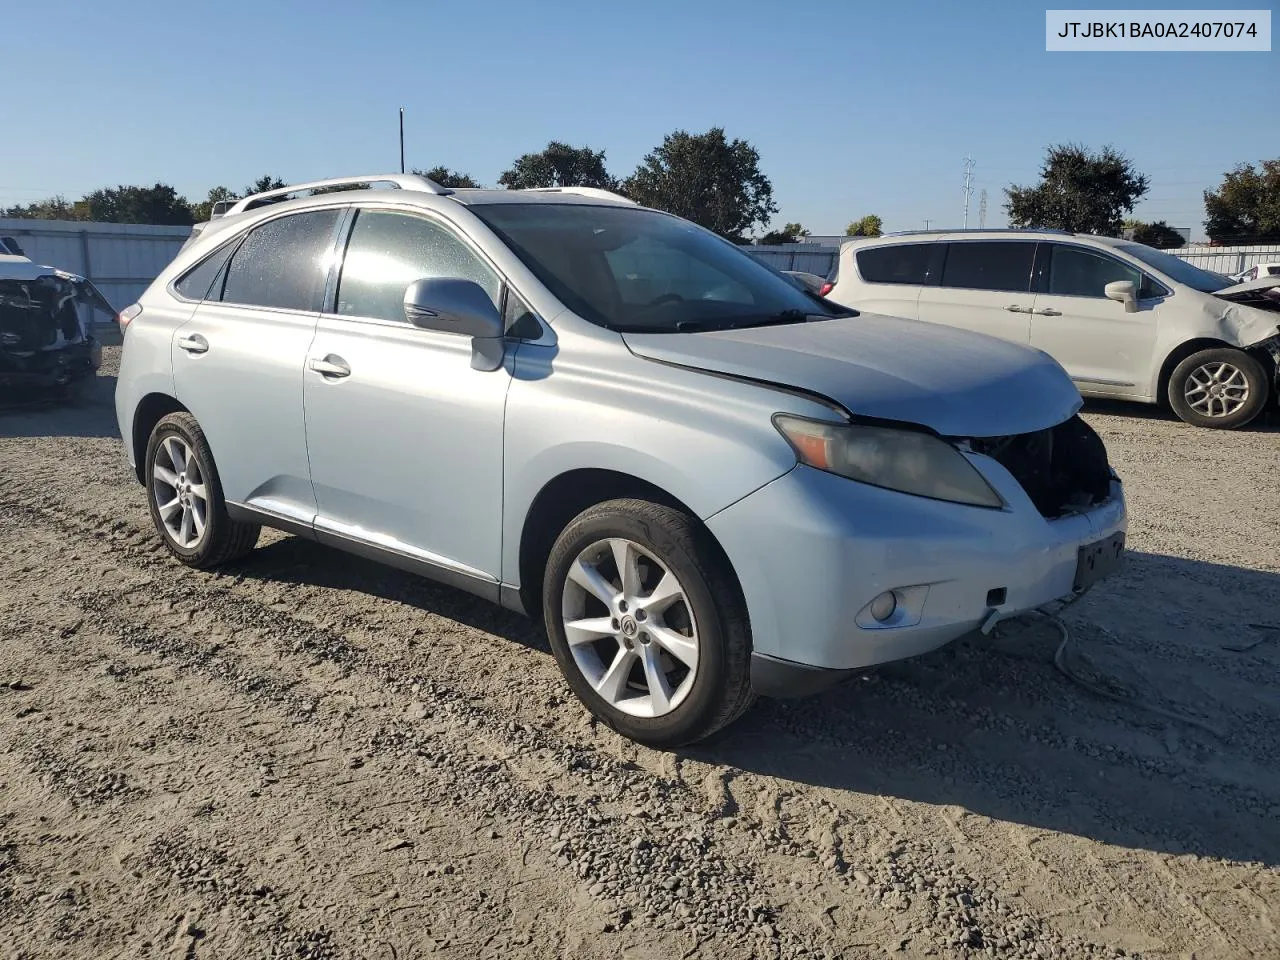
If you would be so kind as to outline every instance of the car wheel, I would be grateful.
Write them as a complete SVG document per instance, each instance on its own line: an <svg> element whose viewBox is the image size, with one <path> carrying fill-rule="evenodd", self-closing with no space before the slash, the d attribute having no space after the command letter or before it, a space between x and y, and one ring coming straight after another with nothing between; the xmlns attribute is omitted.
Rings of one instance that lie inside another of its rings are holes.
<svg viewBox="0 0 1280 960"><path fill-rule="evenodd" d="M1214 348L1195 353L1178 364L1169 379L1168 398L1175 413L1185 422L1198 426L1223 429L1239 428L1254 419L1266 404L1269 388L1266 372L1258 361L1242 351L1229 348Z"/></svg>
<svg viewBox="0 0 1280 960"><path fill-rule="evenodd" d="M169 414L161 419L152 431L146 451L145 478L151 517L168 550L185 564L202 570L245 556L252 550L260 534L260 525L234 521L227 513L216 467L206 438L198 422L188 412Z"/></svg>
<svg viewBox="0 0 1280 960"><path fill-rule="evenodd" d="M703 739L737 718L750 705L750 632L741 593L725 559L706 531L684 513L645 500L623 499L604 502L581 513L561 533L551 551L544 578L543 601L546 626L556 660L575 694L599 720L631 739L656 747L671 747Z"/></svg>

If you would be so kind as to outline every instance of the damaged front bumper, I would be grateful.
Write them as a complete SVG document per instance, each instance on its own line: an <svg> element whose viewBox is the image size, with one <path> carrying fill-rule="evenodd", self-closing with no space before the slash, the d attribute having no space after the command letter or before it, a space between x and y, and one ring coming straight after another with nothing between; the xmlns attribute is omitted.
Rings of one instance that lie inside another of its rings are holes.
<svg viewBox="0 0 1280 960"><path fill-rule="evenodd" d="M752 685L763 695L797 695L817 690L852 670L926 653L980 628L994 615L1001 619L1074 595L1093 581L1081 578L1081 567L1102 548L1116 553L1128 525L1123 485L1108 468L1105 500L1046 518L1011 471L992 457L972 452L970 460L1008 505L1005 509L988 509L923 498L862 484L801 465L707 520L743 584L753 636ZM897 607L880 621L871 612L874 599L892 592Z"/></svg>

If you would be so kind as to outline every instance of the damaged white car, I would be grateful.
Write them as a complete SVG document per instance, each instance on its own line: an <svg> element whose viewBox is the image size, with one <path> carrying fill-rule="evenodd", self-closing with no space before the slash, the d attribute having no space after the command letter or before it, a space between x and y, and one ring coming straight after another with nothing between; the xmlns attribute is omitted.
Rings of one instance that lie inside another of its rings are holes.
<svg viewBox="0 0 1280 960"><path fill-rule="evenodd" d="M100 291L87 279L52 267L40 265L23 256L0 254L0 399L7 398L12 390L31 387L51 389L62 395L72 395L95 374L101 360L101 343L93 336L93 310L112 318L115 312Z"/></svg>
<svg viewBox="0 0 1280 960"><path fill-rule="evenodd" d="M842 247L835 282L827 298L846 306L982 332L1042 349L1064 366L1082 395L1166 404L1185 422L1205 427L1236 428L1256 418L1276 395L1280 361L1280 275L1239 283L1195 266L1175 256L1132 241L1054 231L984 230L899 234L851 242Z"/></svg>

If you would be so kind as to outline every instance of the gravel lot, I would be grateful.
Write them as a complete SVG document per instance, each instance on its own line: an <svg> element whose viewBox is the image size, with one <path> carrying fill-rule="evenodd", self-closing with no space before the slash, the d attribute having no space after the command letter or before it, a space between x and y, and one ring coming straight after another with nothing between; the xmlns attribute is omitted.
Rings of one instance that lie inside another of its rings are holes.
<svg viewBox="0 0 1280 960"><path fill-rule="evenodd" d="M1280 438L1274 425L1239 433L1200 432L1141 408L1089 408L1129 488L1132 554L1124 571L1067 611L1067 665L1091 690L1054 668L1058 632L1042 620L1002 626L997 637L968 639L924 658L875 670L808 702L761 702L718 740L673 754L641 749L593 723L567 693L541 635L530 623L463 594L284 535L266 534L250 560L214 575L189 571L164 555L120 450L111 404L113 349L92 395L76 408L34 408L0 413L0 958L287 957L393 960L424 956L684 958L942 956L1243 958L1280 957Z"/></svg>

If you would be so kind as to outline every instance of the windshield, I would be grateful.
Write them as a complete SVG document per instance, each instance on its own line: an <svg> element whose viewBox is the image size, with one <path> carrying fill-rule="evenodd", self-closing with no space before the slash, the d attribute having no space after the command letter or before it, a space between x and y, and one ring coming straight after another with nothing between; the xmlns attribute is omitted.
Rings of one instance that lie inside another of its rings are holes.
<svg viewBox="0 0 1280 960"><path fill-rule="evenodd" d="M495 231L534 274L568 307L594 324L625 332L673 333L723 329L854 315L800 288L714 234L684 220L653 211L629 207L576 204L503 204L478 205L470 208Z"/></svg>
<svg viewBox="0 0 1280 960"><path fill-rule="evenodd" d="M1175 256L1142 244L1130 243L1117 245L1117 248L1162 272L1174 281L1204 292L1215 292L1233 284L1229 277L1197 267Z"/></svg>

